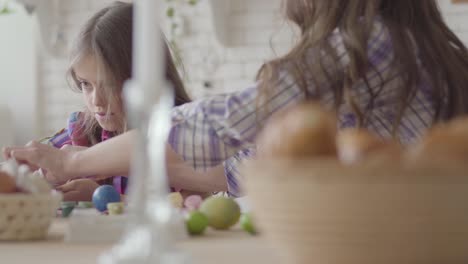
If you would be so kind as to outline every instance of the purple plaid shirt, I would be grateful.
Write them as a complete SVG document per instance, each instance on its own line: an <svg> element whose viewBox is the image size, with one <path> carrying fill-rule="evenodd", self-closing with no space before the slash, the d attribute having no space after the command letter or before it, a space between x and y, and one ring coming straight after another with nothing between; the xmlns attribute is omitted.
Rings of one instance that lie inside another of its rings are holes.
<svg viewBox="0 0 468 264"><path fill-rule="evenodd" d="M238 154L233 163L241 162L243 158L250 156L249 151L255 148L255 138L258 132L256 99L258 94L257 85L231 94L215 96L178 107L173 110L173 117L174 125L170 133L169 142L176 152L195 168L202 170L215 166ZM376 97L374 106L368 113L366 125L368 129L375 132L385 139L392 136L393 123L397 114L398 103L402 100L398 97L397 88L401 86L401 77L390 67L394 56L390 35L387 29L380 21L376 21L368 44L368 57L373 69L367 73L370 87L376 94L380 87L382 77L385 84ZM398 136L401 142L405 144L414 141L433 123L434 108L429 95L431 87L425 71L421 67L422 79L419 85L416 95L404 112L398 132ZM261 118L265 120L278 111L303 101L305 97L303 92L285 70L279 77L277 85L271 87L265 101L267 113ZM339 31L335 30L329 40L340 58L341 72L346 69L349 59ZM368 89L363 81L353 86L351 93L362 110L368 105L370 96ZM356 116L347 105L341 105L338 110L340 128L356 126ZM327 81L317 80L321 84L320 99L323 104L331 110L334 106L334 98L331 89L327 89ZM226 174L230 193L239 194L239 186L242 181L239 173L231 173L227 170ZM325 66L333 61L319 50L312 50L308 54L312 61L320 55ZM311 94L317 93L317 87L309 85L308 89ZM233 168L229 164L224 168ZM249 150L238 152L244 148Z"/></svg>
<svg viewBox="0 0 468 264"><path fill-rule="evenodd" d="M48 143L57 148L61 148L65 145L86 146L86 147L91 146L86 138L82 138L80 134L79 122L81 113L79 112L75 112L70 115L67 128L63 129L50 138L48 139ZM230 159L224 164L225 168L225 172L229 175L227 179L238 179L240 174L237 168L240 161L251 155L251 150L242 150L235 156ZM99 184L112 184L121 194L125 194L127 185L127 178L122 176L115 176L109 181L100 181ZM237 182L231 181L229 184L231 187L228 193L231 196L237 197L241 195L240 190L237 186ZM101 137L101 141L104 141L114 136L113 133L103 130Z"/></svg>

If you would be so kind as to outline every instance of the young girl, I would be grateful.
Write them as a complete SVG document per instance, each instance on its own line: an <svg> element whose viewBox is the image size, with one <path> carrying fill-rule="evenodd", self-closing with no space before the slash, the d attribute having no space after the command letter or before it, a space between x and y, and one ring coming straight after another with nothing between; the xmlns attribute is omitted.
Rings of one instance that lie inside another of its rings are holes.
<svg viewBox="0 0 468 264"><path fill-rule="evenodd" d="M168 140L167 154L168 172L171 183L197 184L225 180L223 176L206 171L209 176L196 178L181 173L176 169L188 163L194 168L206 169L217 165L231 157L238 151L255 145L255 138L259 130L258 120L263 122L278 111L308 99L318 99L326 107L335 109L339 116L340 127L362 126L374 131L383 137L396 137L404 144L415 141L430 125L468 113L468 54L465 46L446 25L438 9L436 0L285 0L285 9L288 19L297 25L301 32L301 37L297 44L284 56L266 63L258 73L258 85L233 94L216 96L175 108L173 112L174 125L171 130ZM7 149L5 153L61 174L63 178L72 178L89 173L104 173L128 171L128 167L120 164L130 159L130 155L114 155L133 143L133 131L84 151L59 156L55 153L40 156L48 150L41 148L25 148ZM94 159L103 156L107 159L92 163ZM85 162L90 166L79 166Z"/></svg>
<svg viewBox="0 0 468 264"><path fill-rule="evenodd" d="M71 53L71 64L68 74L70 82L83 96L86 107L84 111L71 114L67 127L52 137L48 141L51 145L64 151L71 152L82 150L120 134L126 131L125 117L121 95L124 81L131 77L132 27L132 4L117 2L96 13L83 27L75 43ZM122 176L108 177L93 176L68 182L56 188L64 192L65 200L90 200L93 192L100 184L111 184L124 195L127 184L127 178ZM184 88L167 46L165 46L166 62L166 76L175 89L175 106L191 101Z"/></svg>
<svg viewBox="0 0 468 264"><path fill-rule="evenodd" d="M57 148L61 148L67 151L75 151L83 148L78 147L89 147L126 131L126 126L121 95L124 81L130 78L131 73L132 27L132 4L117 2L98 12L88 20L81 30L74 44L71 54L71 65L68 72L69 80L73 87L82 93L86 107L84 111L72 113L68 121L68 126L49 140L50 144ZM127 185L127 177L113 177L102 179L94 176L90 179L80 179L65 184L56 188L63 191L67 200L90 200L93 190L100 184L113 184L123 195ZM166 57L166 76L175 89L176 98L175 105L180 105L190 101L169 52L169 48L165 47Z"/></svg>

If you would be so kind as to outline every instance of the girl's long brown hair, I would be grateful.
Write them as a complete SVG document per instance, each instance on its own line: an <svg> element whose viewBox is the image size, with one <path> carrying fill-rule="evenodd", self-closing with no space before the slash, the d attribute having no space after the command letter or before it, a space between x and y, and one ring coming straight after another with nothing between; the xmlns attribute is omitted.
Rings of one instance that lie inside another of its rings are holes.
<svg viewBox="0 0 468 264"><path fill-rule="evenodd" d="M114 3L100 10L89 19L83 27L78 36L72 49L71 56L71 64L68 73L68 77L73 88L80 90L80 86L73 69L74 65L86 56L93 56L98 63L98 76L99 80L98 87L107 100L107 104L112 104L122 105L122 98L121 98L123 83L131 77L132 65L132 40L133 18L133 7L131 3L115 2ZM175 90L175 105L180 105L190 101L190 99L185 89L174 62L167 44L165 43L166 68L165 70L167 79L172 85ZM101 129L93 114L85 111L84 119L81 126L83 136L86 136L92 144L99 142ZM126 129L125 118L122 111L120 130L114 132L117 134L123 133Z"/></svg>
<svg viewBox="0 0 468 264"><path fill-rule="evenodd" d="M435 0L286 0L283 5L287 18L298 26L301 32L301 37L291 51L284 56L266 63L259 72L257 77L260 82L260 95L268 93L268 89L279 81L280 72L285 70L284 65L288 65L287 70L304 92L307 98L320 98L320 89L332 89L336 109L344 102L353 102L352 98L347 98L347 89L355 83L362 80L367 86L371 98L367 109L358 109L353 103L355 112L364 119L372 108L376 95L369 86L366 74L374 66L369 63L367 49L371 31L376 19L380 19L389 32L392 42L394 57L391 68L401 76L401 84L398 91L400 100L398 108L399 115L394 123L394 132L398 129L403 113L414 96L423 77L430 81L432 102L435 108L433 117L435 122L468 113L468 57L467 49L457 36L446 26ZM328 38L335 29L339 30L349 57L349 63L344 71L340 69L339 59ZM312 65L306 61L308 52L319 52L328 56L318 56L319 60ZM318 93L310 94L306 88L310 85L314 85ZM323 62L322 57L332 58L332 62ZM385 80L381 78L380 88L384 86ZM323 87L323 80L325 79L328 87ZM428 76L421 76L425 70Z"/></svg>

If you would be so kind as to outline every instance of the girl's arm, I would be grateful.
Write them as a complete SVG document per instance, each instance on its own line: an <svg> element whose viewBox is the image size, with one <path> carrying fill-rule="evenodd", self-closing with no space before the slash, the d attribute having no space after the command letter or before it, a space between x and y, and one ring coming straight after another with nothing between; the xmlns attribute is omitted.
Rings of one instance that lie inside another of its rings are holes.
<svg viewBox="0 0 468 264"><path fill-rule="evenodd" d="M82 151L72 152L62 151L50 146L37 143L33 143L27 147L22 147L4 148L4 154L5 158L15 158L20 161L42 168L49 172L45 175L51 182L60 182L89 175L101 175L105 176L120 175L129 175L131 158L136 131L131 131L108 140ZM224 175L224 167L222 164L204 171L195 171L190 165L185 162L167 145L166 149L167 155L169 180L169 184L175 187L193 191L204 192L212 192L227 191L227 186L226 179Z"/></svg>
<svg viewBox="0 0 468 264"><path fill-rule="evenodd" d="M9 147L3 148L3 155L5 159L14 158L20 162L25 163L33 167L39 167L47 171L46 178L52 182L64 182L71 179L89 176L90 175L110 176L117 175L127 175L129 170L134 131L132 131L120 136L108 140L102 143L86 149L78 151L61 150L49 145L41 144L34 141L23 147Z"/></svg>

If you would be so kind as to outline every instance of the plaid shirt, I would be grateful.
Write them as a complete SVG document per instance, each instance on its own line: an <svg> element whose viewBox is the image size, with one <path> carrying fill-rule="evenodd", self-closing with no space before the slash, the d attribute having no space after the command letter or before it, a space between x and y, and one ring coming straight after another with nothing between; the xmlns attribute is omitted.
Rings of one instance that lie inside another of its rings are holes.
<svg viewBox="0 0 468 264"><path fill-rule="evenodd" d="M174 109L172 118L175 124L170 132L169 142L177 153L195 168L203 170L226 161L243 149L253 149L255 145L255 138L258 132L256 99L258 94L257 84L251 87L228 95L220 95L186 104ZM370 87L375 93L379 90L374 102L374 106L368 113L366 125L368 129L375 132L384 138L391 137L393 125L399 104L398 89L401 85L401 79L391 67L394 56L390 35L387 29L380 21L375 21L368 44L368 57L373 69L367 72ZM422 80L419 84L416 95L404 112L398 131L398 136L401 142L405 144L414 141L433 123L434 107L430 98L431 86L425 72L421 67ZM286 70L280 74L277 85L271 86L265 102L266 115L261 117L265 120L278 111L296 104L305 99L305 94ZM335 29L329 40L339 56L343 73L349 62L349 58L339 31ZM362 81L352 87L351 92L361 109L366 109L370 99L369 91L364 82ZM357 126L355 114L345 104L338 108L339 128ZM331 89L327 89L327 81L320 82L320 101L331 110L334 106L334 97ZM239 186L242 180L237 173L226 172L230 192L239 194ZM308 54L313 62L319 55L325 64L332 63L332 59L319 50L312 50ZM243 151L234 162L239 162L246 156L250 156L249 151ZM318 89L313 85L308 85L308 91L312 94L316 94ZM380 91L381 81L383 77L384 85ZM228 164L225 168L231 168Z"/></svg>
<svg viewBox="0 0 468 264"><path fill-rule="evenodd" d="M48 143L57 148L61 148L65 145L83 146L87 147L91 146L87 139L82 137L80 133L79 121L82 113L78 112L73 112L68 119L68 126L57 133L48 140ZM251 155L251 150L245 150L238 153L238 154L227 161L224 165L226 174L228 179L236 179L240 178L240 173L237 168L240 161ZM100 184L112 184L121 194L125 193L127 185L127 178L122 176L115 176L109 181L107 180L99 181ZM236 197L240 196L241 194L236 182L231 181L228 185L232 187L228 190L228 195ZM102 130L101 141L104 141L114 136L112 132Z"/></svg>
<svg viewBox="0 0 468 264"><path fill-rule="evenodd" d="M48 143L57 148L60 148L66 145L81 146L86 147L90 147L91 145L87 138L82 136L81 130L80 123L82 116L82 112L74 112L69 116L67 128L63 129L57 133L49 139ZM127 178L122 176L114 176L113 178L98 181L99 184L110 184L114 186L121 194L125 194L127 185ZM114 133L102 129L101 136L101 142L113 137ZM93 179L92 175L91 177L86 177Z"/></svg>

